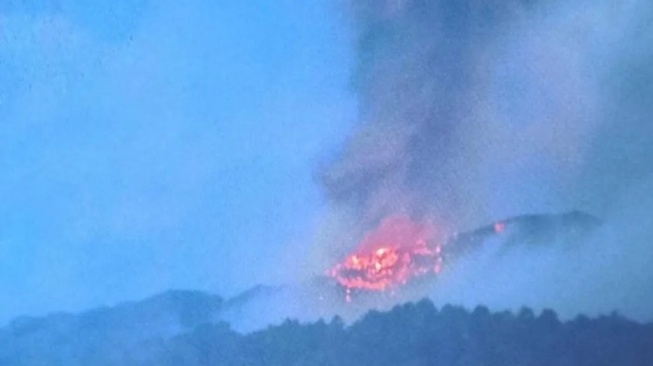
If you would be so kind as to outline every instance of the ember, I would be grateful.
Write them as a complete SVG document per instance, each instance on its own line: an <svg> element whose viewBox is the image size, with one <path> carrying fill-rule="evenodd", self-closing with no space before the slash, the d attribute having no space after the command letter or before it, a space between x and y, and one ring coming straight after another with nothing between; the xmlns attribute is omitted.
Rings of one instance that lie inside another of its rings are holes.
<svg viewBox="0 0 653 366"><path fill-rule="evenodd" d="M436 274L440 272L442 263L441 248L439 244L433 243L434 233L432 226L426 223L417 223L404 216L394 216L384 220L377 229L367 235L362 241L357 251L331 269L328 274L346 289L346 300L350 301L352 290L382 291L402 285L414 278L428 274Z"/></svg>
<svg viewBox="0 0 653 366"><path fill-rule="evenodd" d="M506 228L506 223L504 222L496 222L494 225L494 227L495 233L499 234L504 232Z"/></svg>

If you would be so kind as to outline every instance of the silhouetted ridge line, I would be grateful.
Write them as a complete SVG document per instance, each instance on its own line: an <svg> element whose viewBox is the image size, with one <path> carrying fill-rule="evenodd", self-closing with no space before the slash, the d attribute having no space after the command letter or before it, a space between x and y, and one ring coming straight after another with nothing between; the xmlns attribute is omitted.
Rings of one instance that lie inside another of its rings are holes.
<svg viewBox="0 0 653 366"><path fill-rule="evenodd" d="M653 364L653 324L641 324L627 319L616 313L592 319L582 316L563 323L551 309L537 314L526 307L518 312L490 312L488 308L480 306L471 311L449 304L438 310L429 299L397 306L387 312L371 311L348 327L339 317L305 324L292 320L249 334L236 333L226 322L219 321L211 311L222 301L217 297L196 292L169 292L146 300L87 312L77 315L65 314L31 320L30 326L15 324L0 330L0 364L4 366L23 365L116 365L137 366L273 365L522 365L647 365ZM185 328L179 324L185 313L195 320L194 326Z"/></svg>

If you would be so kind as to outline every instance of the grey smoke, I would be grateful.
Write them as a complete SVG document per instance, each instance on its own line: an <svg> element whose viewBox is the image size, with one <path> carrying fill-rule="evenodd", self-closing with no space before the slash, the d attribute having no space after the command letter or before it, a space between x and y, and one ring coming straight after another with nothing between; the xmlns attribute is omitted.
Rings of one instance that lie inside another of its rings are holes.
<svg viewBox="0 0 653 366"><path fill-rule="evenodd" d="M549 249L516 251L500 258L481 254L447 276L441 289L432 293L435 301L463 303L472 306L481 302L496 307L553 307L569 317L580 312L597 313L618 310L638 319L653 320L653 272L646 263L653 263L653 197L653 3L646 0L614 1L553 1L365 0L349 2L358 58L351 82L359 98L359 125L339 154L320 176L333 209L318 237L318 245L327 247L320 254L332 262L351 249L362 232L374 226L385 215L400 213L435 218L446 232L465 230L504 217L527 213L584 210L605 219L604 227L572 251L560 250L554 242Z"/></svg>
<svg viewBox="0 0 653 366"><path fill-rule="evenodd" d="M352 80L360 99L360 125L340 155L323 176L324 186L334 204L350 206L372 221L393 212L430 213L458 227L471 227L500 216L578 208L604 216L619 198L619 191L649 176L653 127L650 123L653 69L650 42L653 38L652 8L646 1L552 2L522 1L357 1L351 6L357 34L358 63Z"/></svg>

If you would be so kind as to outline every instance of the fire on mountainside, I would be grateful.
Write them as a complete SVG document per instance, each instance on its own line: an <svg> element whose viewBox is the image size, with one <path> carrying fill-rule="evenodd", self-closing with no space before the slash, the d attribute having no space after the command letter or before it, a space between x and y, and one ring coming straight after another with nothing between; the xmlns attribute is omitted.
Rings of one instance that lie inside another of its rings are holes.
<svg viewBox="0 0 653 366"><path fill-rule="evenodd" d="M340 263L327 271L328 275L337 281L346 291L346 302L351 301L352 291L381 291L390 290L403 285L415 278L429 274L439 274L442 268L442 245L435 240L435 230L429 222L416 222L405 216L393 216L383 220L377 228L364 237L357 249Z"/></svg>

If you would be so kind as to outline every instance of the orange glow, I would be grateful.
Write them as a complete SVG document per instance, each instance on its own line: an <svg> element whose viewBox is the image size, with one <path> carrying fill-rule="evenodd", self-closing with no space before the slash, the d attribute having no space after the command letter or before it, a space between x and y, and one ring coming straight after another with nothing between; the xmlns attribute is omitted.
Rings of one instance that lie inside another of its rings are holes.
<svg viewBox="0 0 653 366"><path fill-rule="evenodd" d="M442 265L441 247L438 243L434 243L434 229L427 223L419 223L403 216L394 216L383 220L378 228L369 233L364 237L355 253L349 256L330 270L327 273L346 289L346 301L351 302L352 290L384 291L405 284L413 278L431 273L436 274L440 272Z"/></svg>
<svg viewBox="0 0 653 366"><path fill-rule="evenodd" d="M494 225L495 234L496 233L502 233L505 231L506 227L506 226L505 222L496 222Z"/></svg>

